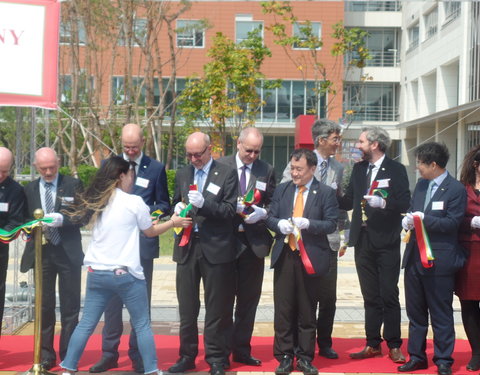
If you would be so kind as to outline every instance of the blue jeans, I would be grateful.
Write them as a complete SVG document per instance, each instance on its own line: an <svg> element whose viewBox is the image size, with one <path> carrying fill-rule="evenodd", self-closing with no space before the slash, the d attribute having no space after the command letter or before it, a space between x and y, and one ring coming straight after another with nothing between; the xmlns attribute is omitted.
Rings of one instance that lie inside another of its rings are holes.
<svg viewBox="0 0 480 375"><path fill-rule="evenodd" d="M88 340L98 323L105 308L112 296L116 295L120 296L130 315L132 325L135 330L139 349L143 362L146 374L158 371L156 350L150 322L146 284L145 280L137 279L129 273L116 275L111 271L96 271L88 272L86 294L82 317L70 339L66 356L60 366L71 371L77 371L78 363Z"/></svg>

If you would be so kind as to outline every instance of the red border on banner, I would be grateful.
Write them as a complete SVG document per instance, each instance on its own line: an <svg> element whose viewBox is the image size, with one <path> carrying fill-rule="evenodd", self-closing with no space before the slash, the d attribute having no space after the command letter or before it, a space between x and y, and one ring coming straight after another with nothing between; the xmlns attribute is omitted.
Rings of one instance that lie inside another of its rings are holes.
<svg viewBox="0 0 480 375"><path fill-rule="evenodd" d="M52 109L57 108L58 65L60 10L60 2L56 0L0 0L0 3L6 3L25 4L41 6L45 7L45 22L43 55L42 90L42 94L38 96L15 94L4 94L0 93L0 106L21 106L38 107Z"/></svg>

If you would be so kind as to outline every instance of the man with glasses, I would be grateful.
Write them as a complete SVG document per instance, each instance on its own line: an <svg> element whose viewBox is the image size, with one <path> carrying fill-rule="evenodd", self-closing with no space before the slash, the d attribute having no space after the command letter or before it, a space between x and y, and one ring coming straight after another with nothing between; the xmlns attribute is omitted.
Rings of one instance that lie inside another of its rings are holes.
<svg viewBox="0 0 480 375"><path fill-rule="evenodd" d="M136 124L128 124L123 127L121 136L124 159L130 162L135 176L132 194L140 196L149 207L151 212L160 210L166 214L170 213L170 205L165 167L163 164L145 155L142 151L144 144L144 140L141 128ZM88 370L92 373L104 372L109 369L118 367L118 348L123 330L123 322L122 317L123 303L117 295L110 302L105 311L105 323L102 333L102 358ZM153 263L155 258L159 258L159 237L153 237L149 238L140 233L140 249L141 263L146 280L150 309L152 286ZM132 329L130 336L128 353L134 369L137 373L144 373L143 363L138 349L135 331Z"/></svg>
<svg viewBox="0 0 480 375"><path fill-rule="evenodd" d="M218 160L237 170L239 183L237 207L237 214L234 220L234 229L237 240L236 281L236 299L233 332L230 343L233 361L253 366L261 366L261 361L251 355L251 347L250 343L253 331L257 307L260 299L264 272L264 258L269 254L272 243L272 237L264 222L267 215L266 209L271 201L276 184L274 169L270 164L258 159L263 143L263 135L257 128L249 127L244 129L240 132L237 142L237 153L233 155L224 157ZM256 203L247 208L243 200L246 194L254 188L260 197Z"/></svg>
<svg viewBox="0 0 480 375"><path fill-rule="evenodd" d="M318 303L317 334L317 341L319 349L319 355L329 359L337 359L338 355L332 347L332 335L336 305L337 269L338 252L341 244L340 231L344 229L344 242L347 243L350 223L347 212L339 209L338 228L332 233L327 235L330 248L329 272L317 278L317 292L315 298ZM314 175L317 180L333 188L338 196L342 196L342 184L344 168L342 164L336 160L335 155L341 143L341 127L336 123L326 119L319 119L314 122L311 131L315 147L314 152L317 158L318 162ZM290 164L289 163L283 173L282 183L291 180Z"/></svg>
<svg viewBox="0 0 480 375"><path fill-rule="evenodd" d="M180 318L180 357L175 364L167 370L171 373L181 373L195 368L195 360L198 353L198 327L197 323L200 306L200 282L203 281L205 306L204 344L205 348L205 360L210 366L210 375L224 375L229 353L228 339L230 331L233 309L235 278L236 240L233 230L233 221L235 216L238 192L238 179L236 171L230 167L214 160L211 155L212 146L208 135L200 132L190 134L185 144L186 154L190 164L177 171L175 182L175 191L173 201L175 212L179 213L186 208L193 219L193 225L190 230L185 229L175 240L173 259L177 264L176 277L176 286Z"/></svg>

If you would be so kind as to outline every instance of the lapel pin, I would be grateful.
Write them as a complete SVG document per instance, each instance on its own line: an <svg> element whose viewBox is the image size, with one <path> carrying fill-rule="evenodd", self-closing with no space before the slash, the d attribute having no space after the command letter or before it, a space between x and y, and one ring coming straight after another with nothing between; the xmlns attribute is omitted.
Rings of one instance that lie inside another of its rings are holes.
<svg viewBox="0 0 480 375"><path fill-rule="evenodd" d="M218 175L218 172L216 171L213 173L216 175Z"/></svg>
<svg viewBox="0 0 480 375"><path fill-rule="evenodd" d="M312 191L314 195L315 194L318 192L315 190Z"/></svg>
<svg viewBox="0 0 480 375"><path fill-rule="evenodd" d="M383 171L385 171L385 168L383 167L380 169Z"/></svg>

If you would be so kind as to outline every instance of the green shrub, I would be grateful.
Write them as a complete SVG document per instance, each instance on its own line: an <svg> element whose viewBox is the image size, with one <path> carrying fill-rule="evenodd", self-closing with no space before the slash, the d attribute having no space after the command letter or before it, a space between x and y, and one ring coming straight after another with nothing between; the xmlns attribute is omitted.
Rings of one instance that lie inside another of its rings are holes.
<svg viewBox="0 0 480 375"><path fill-rule="evenodd" d="M167 177L168 190L170 199L172 199L174 194L176 170L173 170L171 169L166 171Z"/></svg>
<svg viewBox="0 0 480 375"><path fill-rule="evenodd" d="M78 177L82 182L83 186L85 187L89 185L98 169L98 168L94 167L90 165L82 164L83 165L79 165L77 169ZM72 176L72 174L71 170L68 166L64 166L59 168L59 173L66 175Z"/></svg>

